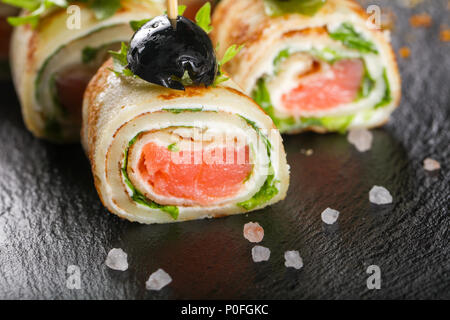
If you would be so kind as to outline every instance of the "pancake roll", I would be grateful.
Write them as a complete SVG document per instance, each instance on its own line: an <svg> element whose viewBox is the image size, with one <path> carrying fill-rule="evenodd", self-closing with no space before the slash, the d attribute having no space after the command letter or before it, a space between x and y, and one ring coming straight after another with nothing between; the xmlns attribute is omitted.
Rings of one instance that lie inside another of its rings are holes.
<svg viewBox="0 0 450 320"><path fill-rule="evenodd" d="M215 86L189 86L182 90L175 90L149 83L138 78L120 76L112 71L112 61L108 61L98 72L87 88L83 108L82 142L90 160L97 190L103 203L112 213L129 220L144 223L164 223L225 216L260 209L285 198L289 182L289 173L281 137L270 118L230 80Z"/></svg>
<svg viewBox="0 0 450 320"><path fill-rule="evenodd" d="M269 114L283 133L294 133L310 130L321 132L345 131L354 128L372 128L384 124L399 103L401 94L401 82L394 54L389 41L389 35L375 26L363 10L356 2L348 0L310 0L306 1L246 0L222 0L218 5L213 16L212 43L220 43L219 57L224 53L223 49L230 44L245 44L244 48L225 68L235 82Z"/></svg>
<svg viewBox="0 0 450 320"><path fill-rule="evenodd" d="M35 136L60 143L79 142L80 136L82 99L87 84L108 56L108 50L114 50L120 47L120 43L129 39L133 33L129 21L145 19L160 14L164 11L163 3L149 0L138 1L134 0L121 0L119 9L109 17L100 17L87 3L71 1L69 9L55 7L42 15L36 25L24 24L16 27L13 35L11 51L12 71L16 89L19 97L26 126Z"/></svg>

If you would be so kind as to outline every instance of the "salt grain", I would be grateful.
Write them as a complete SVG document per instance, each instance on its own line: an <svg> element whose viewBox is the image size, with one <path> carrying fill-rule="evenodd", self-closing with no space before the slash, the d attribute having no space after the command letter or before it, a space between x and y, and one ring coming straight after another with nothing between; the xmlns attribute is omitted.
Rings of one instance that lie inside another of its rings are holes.
<svg viewBox="0 0 450 320"><path fill-rule="evenodd" d="M250 222L244 225L243 236L249 241L253 243L258 243L262 241L264 237L264 229L256 222Z"/></svg>
<svg viewBox="0 0 450 320"><path fill-rule="evenodd" d="M323 222L330 225L334 224L337 220L339 216L340 212L336 210L330 208L326 208L321 214L321 217Z"/></svg>
<svg viewBox="0 0 450 320"><path fill-rule="evenodd" d="M159 269L151 275L146 283L146 289L149 290L159 291L173 281L169 274L167 274L164 270L160 269Z"/></svg>
<svg viewBox="0 0 450 320"><path fill-rule="evenodd" d="M347 137L347 138L350 143L354 145L359 152L365 152L371 149L373 138L373 136L371 132L365 129L355 129L350 131Z"/></svg>
<svg viewBox="0 0 450 320"><path fill-rule="evenodd" d="M381 205L388 204L392 203L393 199L390 193L386 188L379 186L375 186L370 190L369 194L369 198L370 202L376 204Z"/></svg>
<svg viewBox="0 0 450 320"><path fill-rule="evenodd" d="M435 160L430 158L426 158L423 163L424 167L424 169L428 171L432 171L439 170L441 167L439 162Z"/></svg>
<svg viewBox="0 0 450 320"><path fill-rule="evenodd" d="M301 269L303 266L303 262L298 251L287 251L284 256L285 258L285 266L288 267L292 267L296 269Z"/></svg>
<svg viewBox="0 0 450 320"><path fill-rule="evenodd" d="M252 257L254 262L257 262L268 261L270 257L270 249L267 248L262 246L256 246L252 248Z"/></svg>
<svg viewBox="0 0 450 320"><path fill-rule="evenodd" d="M127 255L122 249L113 248L115 249L110 250L106 259L105 264L110 268L114 270L123 271L127 270L128 268Z"/></svg>

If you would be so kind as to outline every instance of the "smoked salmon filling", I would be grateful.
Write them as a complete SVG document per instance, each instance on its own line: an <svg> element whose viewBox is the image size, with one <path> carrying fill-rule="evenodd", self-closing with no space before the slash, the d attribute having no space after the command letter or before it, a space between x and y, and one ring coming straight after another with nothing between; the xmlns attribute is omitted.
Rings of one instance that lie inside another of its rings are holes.
<svg viewBox="0 0 450 320"><path fill-rule="evenodd" d="M133 33L130 21L143 19L161 14L164 10L162 4L148 0L142 1L125 0L121 2L122 8L109 18L101 20L97 19L93 10L81 3L77 4L81 11L77 14L80 20L78 27L69 28L68 15L65 8L56 8L41 18L36 28L25 25L16 27L12 41L12 68L14 81L21 103L25 122L29 130L38 137L61 143L77 142L80 138L81 118L81 111L84 92L89 82L99 68L109 56L107 51L119 49L121 41L128 41Z"/></svg>
<svg viewBox="0 0 450 320"><path fill-rule="evenodd" d="M111 64L110 60L99 71L89 85L84 99L82 141L90 159L97 189L104 204L110 211L124 218L145 223L163 223L224 216L258 210L285 198L289 182L289 171L280 134L269 117L230 80L213 87L186 87L185 91L169 89L137 79L119 76L110 70Z"/></svg>
<svg viewBox="0 0 450 320"><path fill-rule="evenodd" d="M323 132L337 131L342 132L352 128L375 127L385 123L392 112L399 104L401 89L400 79L395 59L389 41L388 35L370 24L370 20L355 2L346 0L329 0L315 12L306 14L287 12L279 16L270 16L267 12L263 0L224 0L218 5L213 18L213 41L219 43L225 47L230 43L245 43L245 49L232 61L226 67L228 72L239 85L270 115L281 132L292 133L308 130Z"/></svg>

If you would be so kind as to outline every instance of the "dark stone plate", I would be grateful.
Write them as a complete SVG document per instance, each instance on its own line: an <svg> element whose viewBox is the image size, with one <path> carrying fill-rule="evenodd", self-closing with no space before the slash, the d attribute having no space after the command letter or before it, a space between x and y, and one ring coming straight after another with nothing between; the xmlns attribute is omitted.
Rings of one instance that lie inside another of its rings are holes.
<svg viewBox="0 0 450 320"><path fill-rule="evenodd" d="M403 102L386 127L374 131L373 150L363 154L357 152L341 134L322 135L310 134L285 137L285 144L292 169L292 183L286 200L260 212L214 220L148 226L123 221L110 214L102 206L95 191L89 165L80 146L56 146L33 138L24 127L12 85L6 83L1 85L0 135L0 298L92 299L210 299L247 298L290 299L313 298L450 298L449 206L450 184L449 164L450 96L450 44L439 41L440 25L450 24L446 1L426 1L414 9L406 9L390 1L383 1L396 12L397 20L393 36L395 50L404 45L411 47L411 58L399 60L403 78ZM250 221L259 221L266 233L262 245L271 248L271 261L255 264L251 257L251 244L242 237L243 225ZM125 272L112 271L103 264L108 251L116 246L128 252L130 268ZM157 268L164 268L172 277L174 281L160 292L145 291L145 281ZM395 199L393 205L375 206L368 202L368 192L374 184L388 188ZM286 250L299 250L305 267L300 271L285 268L283 255ZM431 28L410 28L408 18L413 13L428 12L434 18ZM367 267L375 264L381 268L381 290L369 290L366 285ZM66 286L68 265L77 265L81 271L81 290L69 290ZM337 224L330 227L322 224L320 214L328 206L342 212ZM443 168L434 174L424 171L421 161L430 156L441 162ZM315 153L308 157L300 150L312 148Z"/></svg>

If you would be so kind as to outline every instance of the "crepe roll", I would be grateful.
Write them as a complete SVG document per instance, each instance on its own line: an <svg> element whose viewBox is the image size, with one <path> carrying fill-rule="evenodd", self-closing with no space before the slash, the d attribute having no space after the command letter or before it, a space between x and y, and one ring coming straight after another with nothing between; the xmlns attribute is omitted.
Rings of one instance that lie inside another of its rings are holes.
<svg viewBox="0 0 450 320"><path fill-rule="evenodd" d="M280 134L269 117L230 80L217 86L186 87L184 91L171 89L146 82L139 78L123 77L111 71L113 61L108 61L98 72L87 88L83 108L82 142L90 160L96 188L104 205L113 213L123 218L148 224L174 222L231 215L257 210L284 199L289 185L289 172Z"/></svg>
<svg viewBox="0 0 450 320"><path fill-rule="evenodd" d="M389 41L389 34L379 29L356 2L348 0L310 0L306 1L246 0L223 0L218 5L213 16L212 42L220 44L219 57L224 53L223 49L232 43L245 45L244 49L225 68L235 82L269 114L282 133L296 133L308 130L319 132L342 132L354 128L370 128L383 125L400 102L401 92L401 82L394 54Z"/></svg>
<svg viewBox="0 0 450 320"><path fill-rule="evenodd" d="M105 19L99 19L93 10L84 3L71 2L72 10L64 8L55 8L42 16L34 28L28 24L16 27L13 35L11 52L12 70L16 89L21 103L23 116L27 127L35 136L59 143L79 142L80 138L82 100L85 89L91 78L108 57L108 50L114 50L120 47L120 43L129 39L133 33L130 21L143 19L161 14L164 10L163 6L160 2L148 1L122 0L120 9L113 15Z"/></svg>

